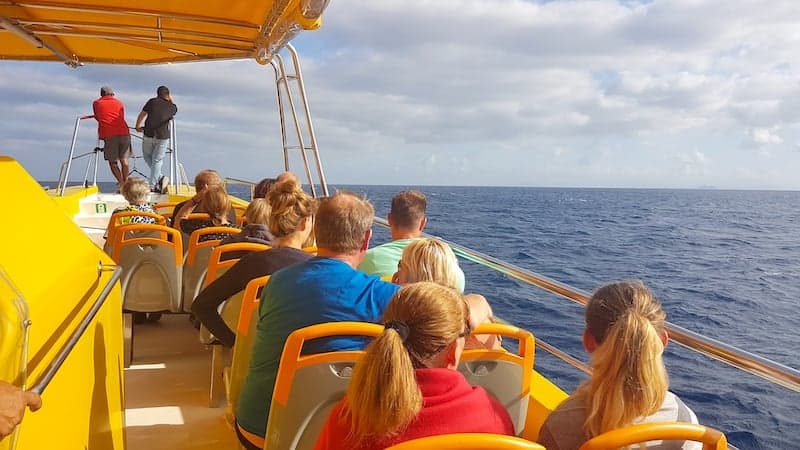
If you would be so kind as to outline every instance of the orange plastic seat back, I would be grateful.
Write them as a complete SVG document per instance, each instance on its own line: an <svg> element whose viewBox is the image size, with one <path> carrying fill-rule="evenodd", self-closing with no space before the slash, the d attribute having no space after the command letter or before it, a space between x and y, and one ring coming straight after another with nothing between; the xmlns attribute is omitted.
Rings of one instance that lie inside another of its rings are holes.
<svg viewBox="0 0 800 450"><path fill-rule="evenodd" d="M301 354L304 343L310 340L340 336L362 336L373 338L383 332L384 327L378 324L354 322L333 322L309 326L292 332L288 337L284 346L275 383L266 431L265 448L275 449L312 448L331 410L344 397L354 364L365 354L363 350L342 351L314 354Z"/></svg>
<svg viewBox="0 0 800 450"><path fill-rule="evenodd" d="M233 348L231 364L227 377L227 396L229 404L235 409L244 380L249 369L251 355L255 337L255 329L258 319L259 292L267 283L270 277L265 276L251 280L247 285L242 296L242 300L236 330L236 340Z"/></svg>
<svg viewBox="0 0 800 450"><path fill-rule="evenodd" d="M112 258L122 267L123 271L120 280L123 298L123 308L130 311L150 312L163 311L180 312L180 285L182 269L181 234L176 230L162 225L144 224L130 224L119 227L113 246ZM142 237L142 233L148 236Z"/></svg>
<svg viewBox="0 0 800 450"><path fill-rule="evenodd" d="M196 230L190 235L183 271L183 310L189 312L194 299L200 291L205 280L210 255L214 247L218 246L221 240L217 239L202 240L207 236L221 234L236 234L240 232L240 229L231 227L222 226L220 227L207 227Z"/></svg>
<svg viewBox="0 0 800 450"><path fill-rule="evenodd" d="M433 449L442 450L487 450L491 449L506 450L543 450L546 448L541 445L521 438L510 436L486 433L459 433L455 434L451 434L432 436L406 441L388 448L386 450L429 450Z"/></svg>
<svg viewBox="0 0 800 450"><path fill-rule="evenodd" d="M105 244L104 249L110 256L113 251L113 244L115 240L118 228L123 225L127 225L131 224L130 220L125 219L136 216L141 217L146 217L154 219L156 224L161 225L166 225L166 218L159 214L142 211L120 211L112 214L107 226L106 245Z"/></svg>
<svg viewBox="0 0 800 450"><path fill-rule="evenodd" d="M471 334L493 334L508 338L515 339L518 343L517 353L510 352L504 349L471 349L463 351L458 369L472 386L479 385L500 401L509 413L517 435L522 435L525 431L528 403L530 397L534 360L535 338L530 332L511 325L499 323L485 323L473 330Z"/></svg>
<svg viewBox="0 0 800 450"><path fill-rule="evenodd" d="M208 268L205 280L204 287L208 286L212 282L221 276L224 271L228 269L238 262L239 258L232 258L226 259L227 256L233 253L248 253L270 249L270 246L251 242L238 242L217 246L213 249L209 257L208 264Z"/></svg>
<svg viewBox="0 0 800 450"><path fill-rule="evenodd" d="M727 450L727 439L723 433L715 429L697 424L677 422L661 422L635 425L610 431L594 437L581 446L579 450L608 450L622 448L634 444L652 441L674 440L683 441L694 441L703 443L703 450Z"/></svg>
<svg viewBox="0 0 800 450"><path fill-rule="evenodd" d="M269 249L268 245L253 243L232 243L215 247L212 251L208 264L208 268L203 286L203 290L240 260L235 258L220 260L227 255L236 254L241 255L241 251L247 253ZM244 293L238 292L230 297L221 304L218 309L221 317L228 327L232 329L236 329ZM205 344L213 342L213 338L207 328L201 325L200 334L200 341Z"/></svg>

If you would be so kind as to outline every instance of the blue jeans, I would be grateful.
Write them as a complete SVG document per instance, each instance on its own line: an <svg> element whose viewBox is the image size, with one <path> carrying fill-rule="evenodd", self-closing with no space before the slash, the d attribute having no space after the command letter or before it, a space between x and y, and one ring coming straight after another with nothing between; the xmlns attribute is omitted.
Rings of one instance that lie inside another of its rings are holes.
<svg viewBox="0 0 800 450"><path fill-rule="evenodd" d="M158 182L161 176L161 173L164 157L166 153L169 139L158 139L153 137L143 136L142 152L145 163L150 167L150 175L149 182L151 186L155 186Z"/></svg>

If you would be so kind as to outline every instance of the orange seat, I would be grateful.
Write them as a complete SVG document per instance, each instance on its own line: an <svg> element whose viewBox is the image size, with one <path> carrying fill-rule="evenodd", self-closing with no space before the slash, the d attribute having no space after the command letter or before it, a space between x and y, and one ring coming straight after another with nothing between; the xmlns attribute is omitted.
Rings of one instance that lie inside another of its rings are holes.
<svg viewBox="0 0 800 450"><path fill-rule="evenodd" d="M725 435L721 432L715 429L701 425L679 422L660 422L634 425L610 431L594 437L581 446L579 450L608 450L621 448L629 445L651 441L673 440L702 442L704 450L727 450L727 441Z"/></svg>
<svg viewBox="0 0 800 450"><path fill-rule="evenodd" d="M208 240L202 240L205 236L217 234L236 234L242 231L237 228L221 226L223 227L207 227L196 230L190 235L183 271L182 295L183 299L183 309L186 313L191 311L191 305L203 285L208 267L208 261L213 248L219 245L220 240L216 239Z"/></svg>
<svg viewBox="0 0 800 450"><path fill-rule="evenodd" d="M336 403L344 397L354 364L362 358L365 352L361 350L350 350L313 354L301 354L304 343L311 340L336 336L362 336L373 338L382 333L384 329L383 325L357 322L331 322L308 326L292 332L286 340L279 365L266 428L266 441L270 449L312 448L328 416Z"/></svg>
<svg viewBox="0 0 800 450"><path fill-rule="evenodd" d="M225 381L228 403L234 412L249 366L255 337L255 331L258 320L259 291L267 284L270 276L265 276L251 280L247 285L244 291L236 329L236 339L233 350L230 368L225 371Z"/></svg>
<svg viewBox="0 0 800 450"><path fill-rule="evenodd" d="M166 218L159 214L142 211L121 211L112 214L107 227L106 241L104 247L104 251L110 255L113 253L113 244L116 238L117 230L120 226L131 224L131 222L126 220L126 218L137 216L153 218L158 225L166 225Z"/></svg>
<svg viewBox="0 0 800 450"><path fill-rule="evenodd" d="M546 449L541 445L521 438L510 436L486 433L458 433L456 434L451 434L432 436L406 441L388 448L386 450L422 450L424 449L449 450L542 450Z"/></svg>
<svg viewBox="0 0 800 450"><path fill-rule="evenodd" d="M511 325L499 323L486 323L478 326L471 334L493 334L518 341L518 349L516 353L502 349L471 349L463 351L458 369L472 386L478 385L494 396L507 410L514 425L516 435L526 435L526 423L533 371L535 342L534 336L528 331Z"/></svg>
<svg viewBox="0 0 800 450"><path fill-rule="evenodd" d="M266 250L270 248L268 245L250 242L237 242L218 246L213 249L209 257L208 264L208 269L203 287L205 287L218 278L228 269L238 262L239 258L225 258L233 253L247 253Z"/></svg>

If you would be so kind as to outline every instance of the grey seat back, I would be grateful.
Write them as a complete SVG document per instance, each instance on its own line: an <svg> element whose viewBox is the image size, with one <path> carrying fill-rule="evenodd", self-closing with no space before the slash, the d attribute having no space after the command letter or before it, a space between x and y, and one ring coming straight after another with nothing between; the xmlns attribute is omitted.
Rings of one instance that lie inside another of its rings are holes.
<svg viewBox="0 0 800 450"><path fill-rule="evenodd" d="M275 450L290 449L308 449L312 448L333 406L344 397L354 364L363 356L364 351L346 351L317 354L301 355L304 341L335 336L360 336L375 337L383 331L383 325L352 322L338 322L314 325L293 332L288 338L284 347L274 389L268 422L266 428L265 449Z"/></svg>
<svg viewBox="0 0 800 450"><path fill-rule="evenodd" d="M156 312L161 311L180 312L180 296L182 265L180 234L173 229L161 225L138 224L119 227L114 246L113 257L122 268L121 283L124 310L139 312ZM135 236L140 233L147 233L152 235L147 237ZM169 241L163 236L171 236L173 240Z"/></svg>
<svg viewBox="0 0 800 450"><path fill-rule="evenodd" d="M509 337L517 340L519 344L517 353L510 352L504 349L487 349L465 350L462 355L458 369L471 385L482 387L502 404L508 412L514 424L516 435L521 434L526 424L528 406L534 359L534 337L530 332L506 324L482 324L472 334L498 334L504 337Z"/></svg>

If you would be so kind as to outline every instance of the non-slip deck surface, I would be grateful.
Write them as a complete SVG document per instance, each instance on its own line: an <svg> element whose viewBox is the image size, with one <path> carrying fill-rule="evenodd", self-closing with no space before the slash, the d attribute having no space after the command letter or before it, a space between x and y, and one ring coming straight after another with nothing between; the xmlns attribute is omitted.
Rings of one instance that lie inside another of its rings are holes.
<svg viewBox="0 0 800 450"><path fill-rule="evenodd" d="M186 315L164 315L158 323L148 323L134 326L134 354L131 368L125 370L126 434L128 450L195 449L237 449L237 441L233 429L225 420L225 408L208 408L211 351L199 343L197 330L193 328Z"/></svg>

